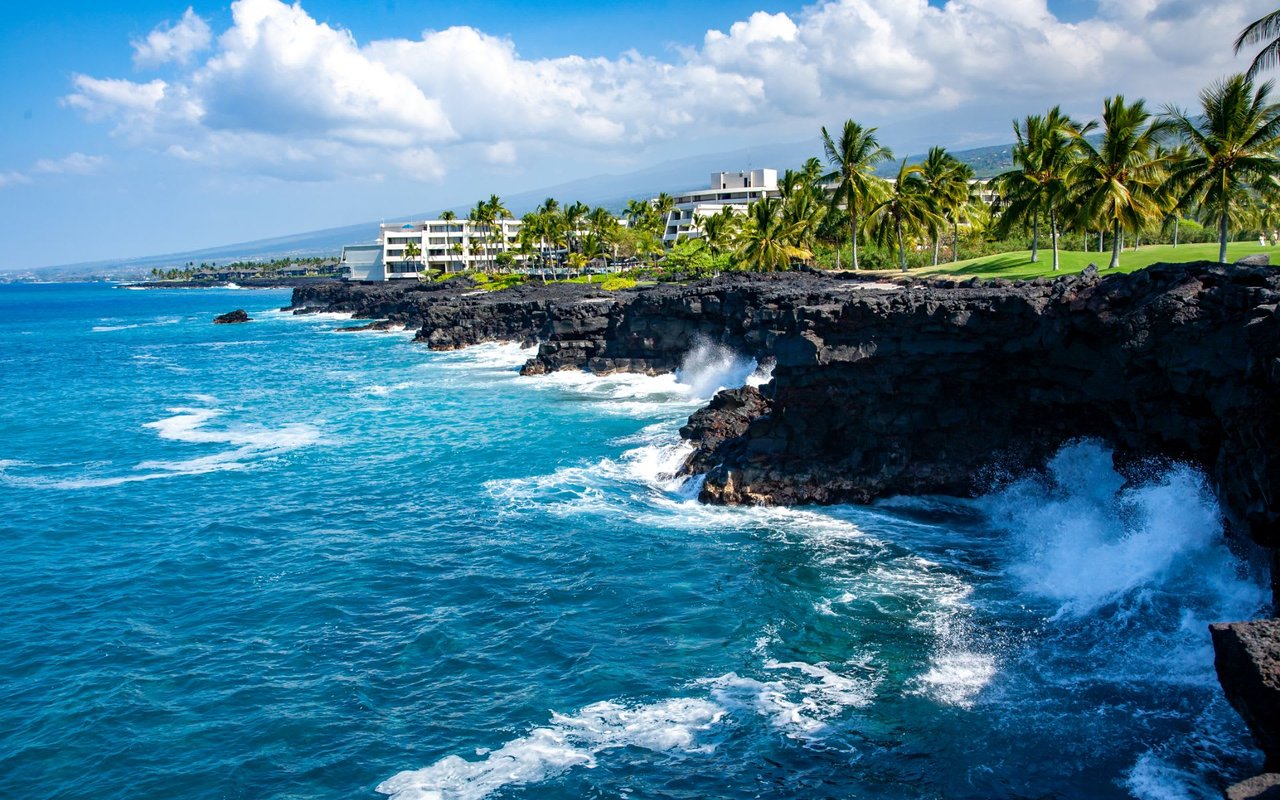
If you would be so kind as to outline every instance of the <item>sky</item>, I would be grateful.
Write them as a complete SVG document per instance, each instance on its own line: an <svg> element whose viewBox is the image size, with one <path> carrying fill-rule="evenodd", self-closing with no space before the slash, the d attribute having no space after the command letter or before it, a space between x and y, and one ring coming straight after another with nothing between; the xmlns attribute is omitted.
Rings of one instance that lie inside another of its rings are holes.
<svg viewBox="0 0 1280 800"><path fill-rule="evenodd" d="M1273 0L825 0L809 3L761 0L608 2L487 0L340 2L336 0L134 0L127 4L85 0L9 3L0 19L0 204L1 270L160 254L427 212L603 173L623 173L688 155L810 139L818 156L820 130L851 118L879 129L882 141L904 155L938 144L954 149L1009 142L1012 118L1060 104L1079 120L1095 119L1105 96L1145 97L1151 106L1193 106L1202 87L1248 65L1230 46L1244 24L1276 8Z"/></svg>

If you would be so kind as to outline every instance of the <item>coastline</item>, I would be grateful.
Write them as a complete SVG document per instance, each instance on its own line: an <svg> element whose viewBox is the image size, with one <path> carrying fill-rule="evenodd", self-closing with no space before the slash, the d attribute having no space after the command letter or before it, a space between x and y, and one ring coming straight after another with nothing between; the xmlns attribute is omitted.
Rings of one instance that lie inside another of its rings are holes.
<svg viewBox="0 0 1280 800"><path fill-rule="evenodd" d="M1280 323L1280 276L1268 267L1203 263L1159 265L1135 274L1100 277L1095 270L1055 280L875 283L809 274L728 275L683 286L660 286L609 293L587 287L528 287L482 294L453 288L329 286L296 288L291 306L299 311L343 311L381 326L416 328L415 341L442 352L485 342L514 342L539 348L520 371L526 376L581 369L598 375L633 372L652 375L676 371L685 354L704 341L773 365L772 379L761 388L721 393L680 431L696 448L686 462L686 474L702 476L700 501L732 505L862 504L897 495L972 495L978 479L1038 471L1064 444L1090 437L1114 447L1118 472L1138 481L1153 463L1189 463L1202 469L1220 502L1228 540L1266 552L1274 604L1280 599L1280 511L1268 502L1280 480L1280 427L1270 417L1280 402ZM1274 730L1276 696L1248 686L1248 675L1274 668L1257 648L1227 664L1217 632L1222 687L1275 764Z"/></svg>
<svg viewBox="0 0 1280 800"><path fill-rule="evenodd" d="M162 281L145 281L120 285L138 289L177 289L200 288L261 289L280 289L325 284L338 282L340 279L329 277L295 277L293 278L272 278L244 279L233 281L204 280Z"/></svg>

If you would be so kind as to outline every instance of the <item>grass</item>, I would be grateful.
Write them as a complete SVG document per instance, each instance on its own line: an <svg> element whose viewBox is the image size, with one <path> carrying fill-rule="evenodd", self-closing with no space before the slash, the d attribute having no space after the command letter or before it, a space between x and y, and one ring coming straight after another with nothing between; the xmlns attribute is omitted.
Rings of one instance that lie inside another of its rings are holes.
<svg viewBox="0 0 1280 800"><path fill-rule="evenodd" d="M910 274L921 276L942 276L1017 279L1044 277L1082 272L1090 263L1097 264L1103 275L1115 272L1131 272L1162 262L1216 261L1218 256L1218 243L1145 246L1137 250L1127 249L1121 254L1119 267L1114 270L1107 269L1110 259L1110 251L1098 252L1060 251L1060 272L1054 273L1052 267L1052 252L1046 248L1041 249L1039 263L1030 263L1030 251L1019 251L989 256L911 270ZM1280 248L1262 247L1255 242L1228 243L1227 253L1229 262L1256 253L1268 253L1280 260Z"/></svg>

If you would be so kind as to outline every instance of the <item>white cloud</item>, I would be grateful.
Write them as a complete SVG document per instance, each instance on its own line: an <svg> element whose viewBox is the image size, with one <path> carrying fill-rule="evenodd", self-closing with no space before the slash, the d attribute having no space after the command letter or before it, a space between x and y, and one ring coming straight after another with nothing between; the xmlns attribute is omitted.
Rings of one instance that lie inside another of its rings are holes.
<svg viewBox="0 0 1280 800"><path fill-rule="evenodd" d="M22 184L27 184L31 183L31 179L23 173L12 171L7 172L0 172L0 188Z"/></svg>
<svg viewBox="0 0 1280 800"><path fill-rule="evenodd" d="M98 171L108 162L105 157L88 155L78 152L74 152L60 159L42 159L35 162L24 172L16 171L0 172L0 188L11 186L30 184L34 182L33 176L54 175L88 175Z"/></svg>
<svg viewBox="0 0 1280 800"><path fill-rule="evenodd" d="M191 161L299 181L365 174L438 181L449 163L514 164L519 156L564 159L585 151L614 152L675 140L702 140L704 150L719 136L803 136L848 117L875 121L946 116L948 127L933 134L940 143L978 139L981 131L1004 130L1009 118L1062 102L1073 114L1095 114L1106 94L1146 95L1153 104L1192 101L1198 88L1245 63L1231 56L1230 43L1244 22L1269 10L1269 0L1139 0L1100 0L1097 15L1074 24L1057 19L1043 0L950 0L940 7L923 0L822 0L796 14L757 12L665 60L629 53L613 58L523 59L514 42L467 26L425 31L418 37L358 43L349 32L314 20L302 7L275 0L235 0L232 26L218 37L212 55L165 81L137 82L77 75L65 103L95 120L113 120L116 133L130 142ZM201 49L200 18L190 11L175 26L158 28L135 48L140 62L183 62Z"/></svg>
<svg viewBox="0 0 1280 800"><path fill-rule="evenodd" d="M36 162L31 169L31 173L46 174L62 174L87 175L98 171L107 162L104 157L87 155L76 151L61 159L54 160L42 159Z"/></svg>
<svg viewBox="0 0 1280 800"><path fill-rule="evenodd" d="M195 54L208 48L213 38L208 23L189 7L179 22L173 25L163 24L152 30L145 39L133 41L135 67L153 67L172 62L187 65Z"/></svg>
<svg viewBox="0 0 1280 800"><path fill-rule="evenodd" d="M76 73L71 80L77 91L61 99L64 105L81 110L92 120L115 118L129 119L134 118L150 119L159 112L160 104L165 98L168 84L159 78L143 84L123 79L98 79Z"/></svg>
<svg viewBox="0 0 1280 800"><path fill-rule="evenodd" d="M495 143L485 148L485 156L487 161L492 164L499 165L511 165L516 163L517 159L517 150L513 143L504 141Z"/></svg>

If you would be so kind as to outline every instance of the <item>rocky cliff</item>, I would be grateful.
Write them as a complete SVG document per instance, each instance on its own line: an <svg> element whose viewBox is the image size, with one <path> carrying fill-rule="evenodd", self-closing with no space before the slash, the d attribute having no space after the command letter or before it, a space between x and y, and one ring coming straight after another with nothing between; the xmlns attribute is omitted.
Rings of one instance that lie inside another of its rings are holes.
<svg viewBox="0 0 1280 800"><path fill-rule="evenodd" d="M722 391L680 431L695 447L685 471L705 475L701 500L729 504L861 503L892 494L967 494L987 488L991 474L1037 468L1065 442L1088 435L1112 443L1122 468L1138 472L1150 459L1174 459L1199 464L1213 482L1231 532L1271 549L1273 593L1280 597L1280 273L1264 266L1200 264L1158 265L1131 275L1099 276L1096 270L1052 281L882 284L841 275L733 275L698 283L608 294L590 286L564 285L484 293L465 280L410 286L319 285L295 289L294 307L340 311L418 328L417 339L436 349L452 349L484 341L513 341L539 348L522 370L527 374L569 370L671 372L700 339L719 343L773 364L773 379L763 387ZM1275 723L1277 627L1274 621L1213 628L1220 680L1267 753L1269 769L1280 763ZM1232 788L1233 796L1262 796L1280 782L1271 772Z"/></svg>
<svg viewBox="0 0 1280 800"><path fill-rule="evenodd" d="M732 275L684 286L671 285L610 294L585 284L529 287L495 293L479 292L466 281L400 286L323 285L296 289L293 305L353 312L359 318L390 320L418 328L417 339L438 350L497 340L540 345L524 369L528 375L558 370L665 372L675 369L694 343L703 338L776 363L772 379L755 399L730 409L738 418L712 438L697 433L714 415L686 432L700 446L689 467L708 473L701 498L709 503L861 503L894 493L972 493L990 470L1037 467L1066 440L1089 435L1109 441L1126 464L1146 458L1172 458L1201 464L1214 481L1233 530L1271 548L1280 547L1280 505L1272 501L1280 481L1280 404L1280 274L1268 267L1202 264L1162 265L1130 275L1099 277L1096 271L1051 281L887 284L820 274Z"/></svg>

